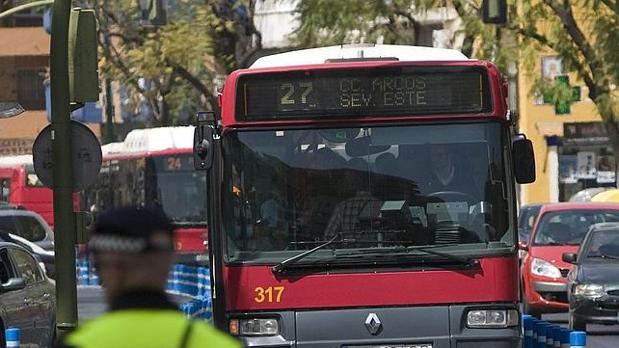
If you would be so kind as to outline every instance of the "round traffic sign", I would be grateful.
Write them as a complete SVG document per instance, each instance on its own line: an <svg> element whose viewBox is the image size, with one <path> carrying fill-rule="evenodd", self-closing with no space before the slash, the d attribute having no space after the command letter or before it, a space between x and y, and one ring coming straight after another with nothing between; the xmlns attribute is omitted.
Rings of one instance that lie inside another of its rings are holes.
<svg viewBox="0 0 619 348"><path fill-rule="evenodd" d="M102 157L101 146L96 136L88 127L81 123L71 120L72 154L71 153L73 191L77 192L85 189L96 181L101 167ZM35 172L44 185L49 187L53 187L53 163L52 140L52 128L50 124L41 131L34 142L33 149L33 161Z"/></svg>

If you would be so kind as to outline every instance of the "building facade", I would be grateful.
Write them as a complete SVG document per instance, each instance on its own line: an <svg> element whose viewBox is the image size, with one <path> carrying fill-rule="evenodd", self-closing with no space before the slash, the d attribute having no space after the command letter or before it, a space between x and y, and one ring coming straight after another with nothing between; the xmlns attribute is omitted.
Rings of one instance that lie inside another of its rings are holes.
<svg viewBox="0 0 619 348"><path fill-rule="evenodd" d="M46 102L46 81L49 69L50 36L41 25L36 27L0 27L0 101L18 101L26 111L22 114L13 118L0 120L0 156L31 154L34 141L39 132L49 124L49 116L46 110L49 109L49 95ZM88 125L98 136L100 133L100 123L89 123Z"/></svg>
<svg viewBox="0 0 619 348"><path fill-rule="evenodd" d="M567 74L563 71L560 58L550 53L539 55L535 74L541 77L558 80L569 85L573 92L572 101L560 104L554 104L542 96L532 95L532 80L538 76L527 76L524 69L520 69L518 90L519 98L519 129L531 139L535 149L537 179L535 183L521 186L521 204L550 202L569 201L572 196L581 190L599 187L616 187L616 182L613 152L595 105L588 95L588 88L572 74Z"/></svg>

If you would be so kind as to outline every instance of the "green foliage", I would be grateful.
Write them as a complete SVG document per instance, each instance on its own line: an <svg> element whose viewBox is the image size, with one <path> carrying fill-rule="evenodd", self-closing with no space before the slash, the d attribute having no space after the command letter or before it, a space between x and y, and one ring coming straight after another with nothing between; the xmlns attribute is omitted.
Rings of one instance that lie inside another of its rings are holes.
<svg viewBox="0 0 619 348"><path fill-rule="evenodd" d="M614 5L609 1L596 0L568 1L546 0L531 3L523 0L519 0L521 13L519 17L509 28L520 37L524 50L520 60L526 63L538 63L527 61L532 56L539 56L539 52L554 52L561 58L564 72L574 72L580 81L577 83L583 83L589 88L589 97L594 101L603 120L614 123L619 115L616 111L619 100L613 86L619 83L619 61L615 58L619 48L619 6ZM552 100L556 102L570 101L571 96L569 88L562 88L559 84L544 82L538 79L534 85L534 91L552 96ZM535 64L525 64L526 70L531 77L538 73Z"/></svg>
<svg viewBox="0 0 619 348"><path fill-rule="evenodd" d="M508 0L510 22L504 27L482 24L479 6L482 1L470 0L402 0L349 1L308 0L300 2L297 9L300 25L294 35L294 42L301 47L311 47L347 43L373 43L379 41L396 44L417 44L420 16L433 9L454 9L462 20L461 30L456 33L464 36L463 52L471 57L491 61L504 71L512 63L519 62L534 83L532 93L544 95L555 103L573 101L573 88L551 81L545 81L538 77L541 53L556 54L561 58L564 72L576 72L580 83L585 83L604 120L613 121L619 116L616 111L619 100L614 86L619 84L619 60L616 56L619 52L619 2L606 0Z"/></svg>
<svg viewBox="0 0 619 348"><path fill-rule="evenodd" d="M156 124L167 125L182 123L183 116L195 114L197 110L212 109L214 97L213 79L238 67L239 55L244 55L251 51L243 41L248 35L238 31L240 18L236 13L246 13L251 17L251 11L241 11L254 5L249 1L232 1L176 0L174 8L168 11L168 20L165 25L154 27L142 22L138 0L97 0L96 8L100 26L100 37L101 77L121 83L129 92L129 107L137 108L146 101L155 114ZM144 88L144 81L148 81L148 88Z"/></svg>
<svg viewBox="0 0 619 348"><path fill-rule="evenodd" d="M479 6L476 1L424 0L382 0L367 1L357 0L341 1L319 0L305 0L298 3L297 12L300 23L292 38L294 43L300 47L310 47L354 43L376 43L413 45L418 43L423 16L437 9L454 9L462 20L462 28L456 32L464 37L463 52L468 56L492 61L504 70L512 60L517 47L515 43L505 39L501 34L502 30L494 26L483 25ZM502 42L501 50L497 42Z"/></svg>

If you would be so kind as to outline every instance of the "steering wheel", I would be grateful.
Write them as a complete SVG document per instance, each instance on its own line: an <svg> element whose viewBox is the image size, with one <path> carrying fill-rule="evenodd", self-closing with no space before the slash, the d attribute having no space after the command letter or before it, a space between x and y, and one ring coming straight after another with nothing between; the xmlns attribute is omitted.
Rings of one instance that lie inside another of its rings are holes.
<svg viewBox="0 0 619 348"><path fill-rule="evenodd" d="M441 191L437 192L431 193L425 196L430 197L434 197L442 199L445 201L454 201L463 200L469 203L475 202L477 200L471 195L463 192L455 191ZM454 199L449 199L451 198L456 198Z"/></svg>
<svg viewBox="0 0 619 348"><path fill-rule="evenodd" d="M440 191L434 193L428 194L427 197L434 197L442 199L445 201L465 201L468 203L472 203L478 200L471 195L466 193L456 191ZM470 216L469 215L468 224L471 226L475 225L477 220L483 215L477 212ZM489 239L489 236L483 236L476 234L470 234L469 237L477 238L477 240L484 240ZM487 224L483 223L485 229ZM468 233L472 232L467 229Z"/></svg>

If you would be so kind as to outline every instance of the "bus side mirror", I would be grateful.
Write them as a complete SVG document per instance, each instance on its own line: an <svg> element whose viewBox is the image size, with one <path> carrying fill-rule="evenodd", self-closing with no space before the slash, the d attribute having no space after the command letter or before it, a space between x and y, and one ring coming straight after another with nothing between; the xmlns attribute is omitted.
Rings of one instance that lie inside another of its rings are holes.
<svg viewBox="0 0 619 348"><path fill-rule="evenodd" d="M535 160L532 142L524 137L518 139L513 142L512 150L514 173L516 180L519 184L527 184L535 181Z"/></svg>
<svg viewBox="0 0 619 348"><path fill-rule="evenodd" d="M198 123L194 131L194 145L193 150L194 168L197 170L206 170L210 169L212 165L213 155L212 146L215 134L214 121L214 113L210 112L200 112L198 115Z"/></svg>

